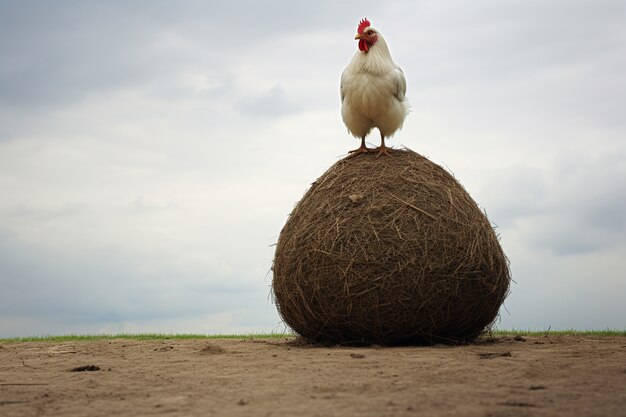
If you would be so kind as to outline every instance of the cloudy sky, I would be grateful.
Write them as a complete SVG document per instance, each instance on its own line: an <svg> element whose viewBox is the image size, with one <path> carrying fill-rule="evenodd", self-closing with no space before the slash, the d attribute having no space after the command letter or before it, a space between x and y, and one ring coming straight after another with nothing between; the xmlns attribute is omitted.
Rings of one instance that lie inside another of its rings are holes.
<svg viewBox="0 0 626 417"><path fill-rule="evenodd" d="M282 325L269 296L274 245L288 214L310 183L359 142L349 136L340 118L339 75L358 47L353 39L358 21L365 16L384 34L394 57L406 72L412 111L403 128L389 143L414 149L452 171L497 226L515 280L498 328L626 328L626 31L626 3L621 0L331 1L0 1L0 337L71 333L126 332L174 332L229 333L282 331Z"/></svg>

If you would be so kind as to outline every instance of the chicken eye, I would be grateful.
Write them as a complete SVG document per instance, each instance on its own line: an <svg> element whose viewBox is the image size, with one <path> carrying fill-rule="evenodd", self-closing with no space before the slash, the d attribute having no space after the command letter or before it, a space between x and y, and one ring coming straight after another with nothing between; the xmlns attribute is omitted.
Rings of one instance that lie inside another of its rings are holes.
<svg viewBox="0 0 626 417"><path fill-rule="evenodd" d="M373 33L373 31L369 30L367 31L367 35L372 35Z"/></svg>

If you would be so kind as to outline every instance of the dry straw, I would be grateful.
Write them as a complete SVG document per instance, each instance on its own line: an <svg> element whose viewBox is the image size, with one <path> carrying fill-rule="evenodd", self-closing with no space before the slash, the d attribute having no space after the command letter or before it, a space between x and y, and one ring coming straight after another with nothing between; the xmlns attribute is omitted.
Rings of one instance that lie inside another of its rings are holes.
<svg viewBox="0 0 626 417"><path fill-rule="evenodd" d="M305 338L318 342L395 344L471 340L493 322L509 290L510 277L507 258L489 221L462 186L447 171L411 150L395 150L389 157L364 154L338 161L314 183L294 209L282 231L277 244L273 269L273 292L280 315L293 330Z"/></svg>

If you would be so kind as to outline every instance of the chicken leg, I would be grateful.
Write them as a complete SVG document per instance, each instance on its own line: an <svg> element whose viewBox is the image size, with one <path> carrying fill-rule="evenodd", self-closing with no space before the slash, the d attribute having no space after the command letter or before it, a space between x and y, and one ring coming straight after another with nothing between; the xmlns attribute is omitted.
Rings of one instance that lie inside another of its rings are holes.
<svg viewBox="0 0 626 417"><path fill-rule="evenodd" d="M383 134L381 132L381 144L379 147L372 150L374 152L378 151L377 157L379 157L382 155L390 156L389 149L391 148L386 147L384 139L385 139Z"/></svg>
<svg viewBox="0 0 626 417"><path fill-rule="evenodd" d="M370 149L366 147L365 142L365 137L364 135L361 139L361 144L359 148L352 150L351 149L348 153L352 155L350 156L355 156L362 153L367 153L371 151Z"/></svg>

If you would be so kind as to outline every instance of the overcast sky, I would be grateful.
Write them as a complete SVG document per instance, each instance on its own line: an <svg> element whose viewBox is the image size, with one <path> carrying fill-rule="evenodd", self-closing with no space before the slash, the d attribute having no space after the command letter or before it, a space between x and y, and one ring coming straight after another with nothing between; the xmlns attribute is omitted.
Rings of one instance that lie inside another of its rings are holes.
<svg viewBox="0 0 626 417"><path fill-rule="evenodd" d="M340 116L339 77L358 47L353 39L358 21L365 16L384 34L393 56L406 72L412 113L389 144L411 148L450 169L497 226L515 281L497 327L522 329L573 328L626 328L626 4L623 0L329 1L0 1L0 337L72 333L125 332L229 333L282 331L282 325L269 296L274 245L288 214L311 183L358 142L347 133ZM368 141L378 144L376 133Z"/></svg>

